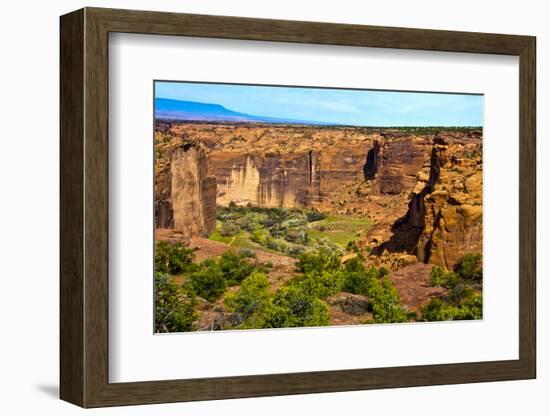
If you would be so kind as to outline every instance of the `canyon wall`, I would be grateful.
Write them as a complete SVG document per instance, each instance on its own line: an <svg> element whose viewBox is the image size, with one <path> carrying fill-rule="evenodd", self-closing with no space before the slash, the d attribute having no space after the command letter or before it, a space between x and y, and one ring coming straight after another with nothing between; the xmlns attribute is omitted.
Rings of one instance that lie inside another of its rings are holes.
<svg viewBox="0 0 550 416"><path fill-rule="evenodd" d="M482 250L482 140L480 131L442 132L437 134L405 133L396 129L374 131L346 128L272 126L210 125L179 125L174 129L159 131L156 137L155 188L155 205L156 227L178 230L186 237L209 234L215 227L216 206L247 205L263 207L314 208L327 213L366 216L373 222L363 243L370 245L373 255L408 253L414 255L419 261L451 268L461 255Z"/></svg>
<svg viewBox="0 0 550 416"><path fill-rule="evenodd" d="M227 152L213 152L208 155L216 177L218 190L217 197L217 205L226 206L233 202L238 205L245 205L249 204L261 207L285 207L290 208L307 206L320 198L320 156L318 152L310 151L306 152L281 155L273 153L249 153L239 154Z"/></svg>
<svg viewBox="0 0 550 416"><path fill-rule="evenodd" d="M375 249L379 253L385 250L392 252L406 252L416 255L419 261L442 266L450 270L460 257L469 253L477 253L482 251L482 176L481 139L464 140L456 135L440 135L435 137L429 161L417 175L417 180L405 215L395 221L392 227L392 237Z"/></svg>
<svg viewBox="0 0 550 416"><path fill-rule="evenodd" d="M208 156L217 180L218 194L217 201L218 205L227 206L232 202L238 205L250 205L262 207L311 207L337 193L342 186L360 177L365 161L368 145L347 147L341 146L336 149L306 150L302 152L280 153L263 152L237 153L233 152L213 151Z"/></svg>
<svg viewBox="0 0 550 416"><path fill-rule="evenodd" d="M382 194L398 194L402 192L409 192L415 187L417 174L429 158L431 146L431 141L429 137L423 136L419 137L408 135L399 137L377 140L373 143L373 147L368 151L365 164L364 171L365 180L371 180L373 185L372 192Z"/></svg>
<svg viewBox="0 0 550 416"><path fill-rule="evenodd" d="M208 159L204 151L199 145L188 143L174 149L170 154L169 163L162 166L163 172L157 175L160 180L157 179L155 190L156 194L155 203L155 208L157 219L157 228L171 228L180 232L186 237L209 234L215 228L216 216L216 178L209 173Z"/></svg>

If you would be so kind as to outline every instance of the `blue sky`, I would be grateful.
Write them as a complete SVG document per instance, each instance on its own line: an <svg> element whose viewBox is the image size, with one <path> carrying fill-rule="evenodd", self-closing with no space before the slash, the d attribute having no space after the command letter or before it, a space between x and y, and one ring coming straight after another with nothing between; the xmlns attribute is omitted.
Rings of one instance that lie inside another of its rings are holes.
<svg viewBox="0 0 550 416"><path fill-rule="evenodd" d="M252 115L350 125L369 126L483 126L483 95L476 95L429 93L359 90L260 86L156 81L155 86L156 98L166 98L224 105L227 109Z"/></svg>

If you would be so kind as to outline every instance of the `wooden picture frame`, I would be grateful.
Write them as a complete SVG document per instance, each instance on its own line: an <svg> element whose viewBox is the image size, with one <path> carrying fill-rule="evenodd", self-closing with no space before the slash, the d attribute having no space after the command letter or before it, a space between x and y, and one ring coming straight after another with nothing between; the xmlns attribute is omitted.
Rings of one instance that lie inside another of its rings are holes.
<svg viewBox="0 0 550 416"><path fill-rule="evenodd" d="M535 241L536 207L535 148L536 106L535 85L536 41L534 37L523 36L275 20L92 8L86 8L62 16L60 22L61 105L60 234L60 395L62 399L83 407L93 407L313 393L536 378L536 350ZM108 36L110 32L305 43L509 55L519 56L520 73L519 114L520 205L519 210L520 261L519 276L519 359L515 360L348 370L126 383L109 383L108 372L108 67Z"/></svg>

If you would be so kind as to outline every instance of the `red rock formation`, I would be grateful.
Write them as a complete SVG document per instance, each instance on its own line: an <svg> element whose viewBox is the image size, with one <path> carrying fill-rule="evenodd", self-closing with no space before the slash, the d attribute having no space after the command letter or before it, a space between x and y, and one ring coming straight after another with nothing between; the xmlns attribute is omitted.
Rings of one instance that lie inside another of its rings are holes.
<svg viewBox="0 0 550 416"><path fill-rule="evenodd" d="M274 153L250 153L238 154L230 152L211 152L209 157L217 179L218 189L218 205L227 206L232 202L238 205L245 205L249 204L262 207L304 207L319 199L320 191L320 156L318 152L310 151L282 155Z"/></svg>
<svg viewBox="0 0 550 416"><path fill-rule="evenodd" d="M373 143L372 149L368 152L364 170L365 179L373 181L372 193L383 194L398 194L402 192L410 192L414 187L416 183L416 175L422 168L428 158L430 153L431 143L429 139L425 137L410 136L404 136L384 139L381 143L378 140Z"/></svg>
<svg viewBox="0 0 550 416"><path fill-rule="evenodd" d="M199 145L192 143L187 143L174 149L170 153L170 162L164 166L162 173L157 175L155 205L157 228L172 228L180 232L187 238L199 235L208 234L215 228L216 214L216 179L209 174L208 160L204 151Z"/></svg>
<svg viewBox="0 0 550 416"><path fill-rule="evenodd" d="M451 135L447 137L435 136L429 165L419 172L406 214L393 223L391 238L376 248L375 252L381 253L385 250L392 252L404 251L416 255L419 261L438 265L450 269L462 255L482 251L482 179L481 142L478 138L466 139Z"/></svg>

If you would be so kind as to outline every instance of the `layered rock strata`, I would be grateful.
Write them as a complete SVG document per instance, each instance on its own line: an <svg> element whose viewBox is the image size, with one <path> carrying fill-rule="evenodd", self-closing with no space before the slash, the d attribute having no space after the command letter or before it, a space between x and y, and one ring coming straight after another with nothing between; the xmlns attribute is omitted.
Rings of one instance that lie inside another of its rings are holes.
<svg viewBox="0 0 550 416"><path fill-rule="evenodd" d="M209 234L215 228L216 214L216 178L209 173L208 159L204 151L199 145L192 143L187 143L178 147L171 152L169 164L163 167L164 172L160 176L156 184L156 196L155 205L157 228L172 228L180 232L187 237Z"/></svg>
<svg viewBox="0 0 550 416"><path fill-rule="evenodd" d="M386 250L392 252L407 252L415 255L419 261L438 265L451 269L460 257L467 253L482 252L482 176L481 141L476 139L465 141L452 135L435 137L429 161L417 175L417 182L413 190L406 214L393 223L391 238L376 248L375 252L381 253Z"/></svg>

